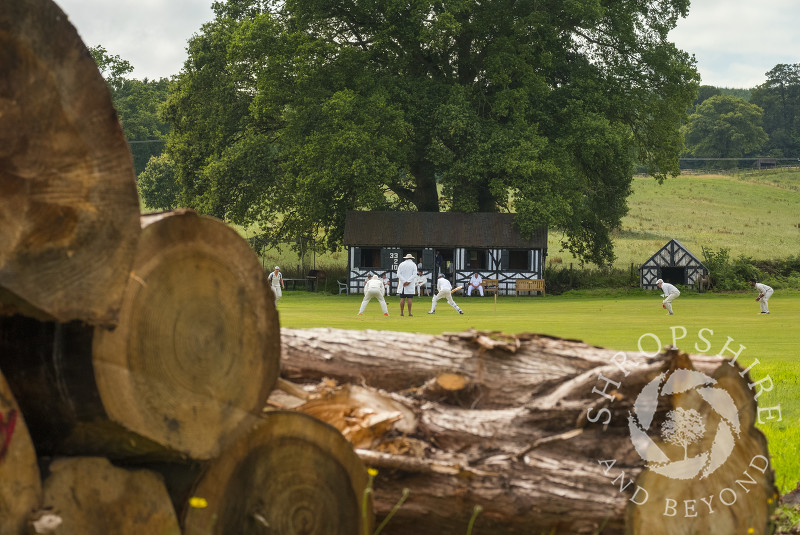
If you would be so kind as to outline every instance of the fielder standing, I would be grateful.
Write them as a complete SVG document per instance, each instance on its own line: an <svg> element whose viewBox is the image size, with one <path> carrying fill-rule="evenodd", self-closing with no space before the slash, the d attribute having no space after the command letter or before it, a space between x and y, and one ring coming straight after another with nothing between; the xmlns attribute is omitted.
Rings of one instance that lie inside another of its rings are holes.
<svg viewBox="0 0 800 535"><path fill-rule="evenodd" d="M389 316L387 307L384 296L384 284L380 277L373 275L365 281L364 296L358 315L362 315L369 301L373 298L377 299L385 316Z"/></svg>
<svg viewBox="0 0 800 535"><path fill-rule="evenodd" d="M769 286L762 283L758 283L755 279L751 279L749 283L759 291L759 295L755 300L760 302L761 314L769 314L768 300L773 293L773 289Z"/></svg>
<svg viewBox="0 0 800 535"><path fill-rule="evenodd" d="M439 274L437 284L437 294L434 295L432 299L432 307L428 314L435 314L436 305L438 300L444 298L459 314L463 314L463 312L454 301L452 297L452 286L449 280L446 279L443 274Z"/></svg>
<svg viewBox="0 0 800 535"><path fill-rule="evenodd" d="M662 279L658 279L656 283L657 287L662 290L664 299L662 302L662 307L667 309L669 315L673 315L672 302L675 299L680 296L680 291L673 285L669 283L665 283Z"/></svg>
<svg viewBox="0 0 800 535"><path fill-rule="evenodd" d="M281 299L282 295L282 289L285 289L283 278L280 270L279 266L275 266L274 271L269 274L268 278L271 284L271 287L275 295L275 301L276 303Z"/></svg>

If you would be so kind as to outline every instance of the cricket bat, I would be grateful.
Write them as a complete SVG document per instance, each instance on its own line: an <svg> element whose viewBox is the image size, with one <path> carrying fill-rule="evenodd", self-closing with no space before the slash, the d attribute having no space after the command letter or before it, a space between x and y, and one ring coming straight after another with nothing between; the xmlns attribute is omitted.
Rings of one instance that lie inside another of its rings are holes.
<svg viewBox="0 0 800 535"><path fill-rule="evenodd" d="M459 286L453 289L452 289L450 293L452 294L463 289L463 285L461 286Z"/></svg>

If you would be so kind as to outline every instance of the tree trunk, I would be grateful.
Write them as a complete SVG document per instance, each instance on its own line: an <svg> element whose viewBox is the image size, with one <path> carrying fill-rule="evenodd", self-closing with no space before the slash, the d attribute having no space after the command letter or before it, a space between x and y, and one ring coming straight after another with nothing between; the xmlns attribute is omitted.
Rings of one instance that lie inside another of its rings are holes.
<svg viewBox="0 0 800 535"><path fill-rule="evenodd" d="M186 211L144 217L145 225L116 330L79 324L43 323L18 317L0 319L0 360L8 370L10 382L24 410L40 453L106 456L117 459L141 456L208 459L217 455L228 440L249 429L277 379L280 351L277 313L258 261L248 244L236 232L219 221Z"/></svg>
<svg viewBox="0 0 800 535"><path fill-rule="evenodd" d="M177 517L162 478L156 473L145 470L129 470L113 466L107 459L79 457L75 458L58 458L48 465L49 474L44 482L43 510L50 511L60 519L60 523L54 533L61 535L125 535L148 534L181 535Z"/></svg>
<svg viewBox="0 0 800 535"><path fill-rule="evenodd" d="M116 325L121 300L139 237L139 204L131 155L105 83L95 63L65 14L51 0L18 0L0 3L0 314L20 313L44 320L68 321L77 320L100 325Z"/></svg>
<svg viewBox="0 0 800 535"><path fill-rule="evenodd" d="M406 487L410 497L388 524L385 533L463 533L476 505L483 507L472 533L632 533L663 534L765 532L776 491L765 438L754 426L756 403L747 372L738 365L717 357L689 357L672 349L654 358L588 346L577 342L532 335L505 336L474 332L437 336L346 331L282 329L284 376L306 379L328 377L349 384L339 388L328 380L293 391L292 397L304 397L294 410L309 410L341 429L345 435L362 438L357 451L367 465L382 469L375 482L375 507L378 520L386 516ZM464 376L466 387L477 391L460 400L429 387L444 371ZM706 425L702 432L683 426L680 435L694 440L669 441L661 431L675 423L678 410L695 412ZM365 388L383 396L379 405L358 390ZM346 410L322 410L330 399L333 407L351 406ZM287 401L276 394L269 399L275 405ZM684 461L683 444L688 441L689 462Z"/></svg>
<svg viewBox="0 0 800 535"><path fill-rule="evenodd" d="M371 386L393 392L429 388L426 384L450 373L465 376L463 406L487 408L517 407L526 403L567 379L607 363L615 352L590 346L578 341L565 340L545 335L527 334L512 336L471 331L433 336L396 332L381 332L379 337L369 331L345 331L329 329L282 329L282 353L281 374L288 379L303 382L313 381L328 377L342 382L365 383ZM475 391L470 396L465 390ZM429 398L438 401L438 397Z"/></svg>
<svg viewBox="0 0 800 535"><path fill-rule="evenodd" d="M206 466L195 483L193 494L182 514L185 535L208 535L233 533L245 535L271 533L290 534L299 533L362 535L372 534L372 510L369 498L364 502L368 479L366 470L348 442L332 426L300 413L276 411L267 413L260 423Z"/></svg>
<svg viewBox="0 0 800 535"><path fill-rule="evenodd" d="M39 506L41 498L40 474L36 459L36 453L27 429L26 423L2 373L0 373L0 535L21 535L25 530L30 512Z"/></svg>

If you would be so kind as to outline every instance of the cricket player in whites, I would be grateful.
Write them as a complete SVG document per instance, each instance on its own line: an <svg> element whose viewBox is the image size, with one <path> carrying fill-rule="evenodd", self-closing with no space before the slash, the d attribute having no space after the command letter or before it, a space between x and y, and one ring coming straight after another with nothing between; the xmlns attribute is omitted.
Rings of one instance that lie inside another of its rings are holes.
<svg viewBox="0 0 800 535"><path fill-rule="evenodd" d="M680 291L676 287L669 283L664 283L662 279L658 279L656 283L657 287L662 290L664 299L662 302L662 307L667 309L669 315L673 315L673 311L671 303L673 300L680 296Z"/></svg>
<svg viewBox="0 0 800 535"><path fill-rule="evenodd" d="M454 291L450 282L441 273L438 275L437 288L437 294L434 295L432 299L432 306L431 311L427 312L434 315L437 302L440 299L445 298L450 305L460 314L463 314L463 312L454 301L452 297L452 292Z"/></svg>
<svg viewBox="0 0 800 535"><path fill-rule="evenodd" d="M760 314L770 314L769 310L768 301L772 295L774 290L769 286L762 283L758 283L755 279L750 279L749 284L754 287L759 291L759 295L755 300L760 302L761 311Z"/></svg>
<svg viewBox="0 0 800 535"><path fill-rule="evenodd" d="M373 298L377 299L385 316L389 316L388 311L384 296L384 282L376 275L372 275L365 283L364 292L364 296L358 315L362 315L369 301Z"/></svg>

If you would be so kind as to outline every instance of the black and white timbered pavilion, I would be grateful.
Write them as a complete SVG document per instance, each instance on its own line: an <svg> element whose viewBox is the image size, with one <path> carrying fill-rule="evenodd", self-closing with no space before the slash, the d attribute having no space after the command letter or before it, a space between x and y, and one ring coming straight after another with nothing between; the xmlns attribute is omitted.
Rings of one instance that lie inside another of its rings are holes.
<svg viewBox="0 0 800 535"><path fill-rule="evenodd" d="M678 284L693 288L697 288L701 278L709 273L708 268L684 246L679 241L672 239L640 267L640 284L643 289L657 289L656 282L659 278L672 284Z"/></svg>
<svg viewBox="0 0 800 535"><path fill-rule="evenodd" d="M478 272L485 279L498 279L499 294L515 294L515 279L542 279L544 274L544 262L547 252L547 228L536 229L532 237L525 239L513 224L514 214L502 213L404 212L349 211L346 216L343 240L348 249L348 293L360 293L367 276L386 273L391 281L391 293L396 293L396 269L406 254L412 254L422 265L422 274L427 280L428 289L434 289L439 269L455 286L467 284L473 272ZM435 261L437 250L443 261L438 267Z"/></svg>

